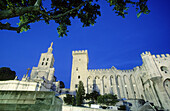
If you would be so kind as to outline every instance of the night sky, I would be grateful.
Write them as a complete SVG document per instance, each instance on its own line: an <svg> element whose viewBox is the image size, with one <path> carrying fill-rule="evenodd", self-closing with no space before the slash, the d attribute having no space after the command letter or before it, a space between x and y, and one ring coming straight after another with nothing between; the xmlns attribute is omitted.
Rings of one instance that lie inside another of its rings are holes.
<svg viewBox="0 0 170 111"><path fill-rule="evenodd" d="M31 24L31 30L19 34L15 32L11 31L0 30L0 67L8 67L15 71L19 79L27 72L27 68L37 67L40 57L41 53L47 52L48 48L53 41L54 43L53 48L53 52L55 60L54 66L55 70L55 76L58 78L56 79L64 82L67 88L69 88L71 76L72 58L72 50L88 50L89 62L88 69L103 69L110 68L114 66L118 69L133 69L134 67L142 65L142 60L140 54L145 51L149 51L153 54L163 54L170 53L170 11L169 13L170 0L148 0L148 6L151 11L149 15L142 14L139 19L137 18L135 8L131 7L128 12L130 13L124 18L118 16L114 13L109 5L105 0L101 0L100 2L101 8L101 16L97 18L97 23L93 26L83 28L81 22L76 19L72 20L72 24L69 28L69 32L67 37L59 38L56 30L58 25L52 22L48 25L42 22ZM10 19L14 23L19 21L16 19Z"/></svg>

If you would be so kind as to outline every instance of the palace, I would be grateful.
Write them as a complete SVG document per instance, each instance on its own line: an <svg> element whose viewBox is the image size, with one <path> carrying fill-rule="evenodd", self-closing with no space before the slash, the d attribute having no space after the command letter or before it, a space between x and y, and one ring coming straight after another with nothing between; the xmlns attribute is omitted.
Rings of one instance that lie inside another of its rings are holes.
<svg viewBox="0 0 170 111"><path fill-rule="evenodd" d="M170 56L169 54L163 55L165 54L157 55L151 55L151 53L146 51L146 52L141 54L142 59L143 63L142 66L138 66L131 70L119 70L114 67L114 66L109 69L97 69L89 70L88 67L89 60L88 58L88 54L87 50L83 50L79 51L73 51L72 54L73 57L72 62L71 82L70 86L70 90L73 91L77 90L79 81L83 81L86 93L90 93L95 90L96 91L103 95L104 94L109 94L107 93L116 94L120 100L121 98L132 99L143 99L150 102L154 103L154 105L160 107L160 108L169 109L170 111L170 71Z"/></svg>

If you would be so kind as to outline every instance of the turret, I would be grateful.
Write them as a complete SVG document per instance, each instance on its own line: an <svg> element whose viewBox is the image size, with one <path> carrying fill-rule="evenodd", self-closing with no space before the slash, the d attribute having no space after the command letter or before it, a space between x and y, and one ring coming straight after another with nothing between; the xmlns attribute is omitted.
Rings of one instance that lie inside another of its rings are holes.
<svg viewBox="0 0 170 111"><path fill-rule="evenodd" d="M158 68L155 62L153 54L152 56L151 53L146 51L146 52L141 54L142 60L145 67L150 77L159 76L161 76L160 71L159 73Z"/></svg>

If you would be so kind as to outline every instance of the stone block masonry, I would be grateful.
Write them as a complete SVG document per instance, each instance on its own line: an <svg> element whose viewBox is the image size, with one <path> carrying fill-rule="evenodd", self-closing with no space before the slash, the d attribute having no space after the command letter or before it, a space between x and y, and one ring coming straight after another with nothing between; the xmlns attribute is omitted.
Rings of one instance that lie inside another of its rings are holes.
<svg viewBox="0 0 170 111"><path fill-rule="evenodd" d="M62 100L55 96L55 92L39 91L0 91L0 110L3 111L62 111Z"/></svg>

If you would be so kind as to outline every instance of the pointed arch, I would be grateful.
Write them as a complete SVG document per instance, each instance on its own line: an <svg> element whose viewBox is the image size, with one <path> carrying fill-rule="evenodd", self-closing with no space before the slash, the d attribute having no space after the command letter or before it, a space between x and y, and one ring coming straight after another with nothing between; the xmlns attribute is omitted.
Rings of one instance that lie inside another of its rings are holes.
<svg viewBox="0 0 170 111"><path fill-rule="evenodd" d="M102 78L103 88L103 94L106 94L107 92L108 85L107 82L107 76L104 75Z"/></svg>
<svg viewBox="0 0 170 111"><path fill-rule="evenodd" d="M101 81L99 76L96 76L94 79L93 86L95 91L99 92L100 94L101 85Z"/></svg>
<svg viewBox="0 0 170 111"><path fill-rule="evenodd" d="M127 96L127 99L132 98L133 98L132 93L131 95L132 92L129 79L128 78L125 74L123 77L124 82L125 92Z"/></svg>
<svg viewBox="0 0 170 111"><path fill-rule="evenodd" d="M163 83L163 85L168 96L170 99L170 78L167 78Z"/></svg>
<svg viewBox="0 0 170 111"><path fill-rule="evenodd" d="M134 98L139 98L139 96L140 98L138 89L135 78L132 74L130 77L131 82L132 86L131 84L132 88L132 89L134 96Z"/></svg>
<svg viewBox="0 0 170 111"><path fill-rule="evenodd" d="M93 80L92 76L89 76L87 79L87 93L91 93L93 90Z"/></svg>
<svg viewBox="0 0 170 111"><path fill-rule="evenodd" d="M122 83L121 76L118 75L117 78L117 85L118 83L117 87L119 96L119 98L124 98L124 93Z"/></svg>

